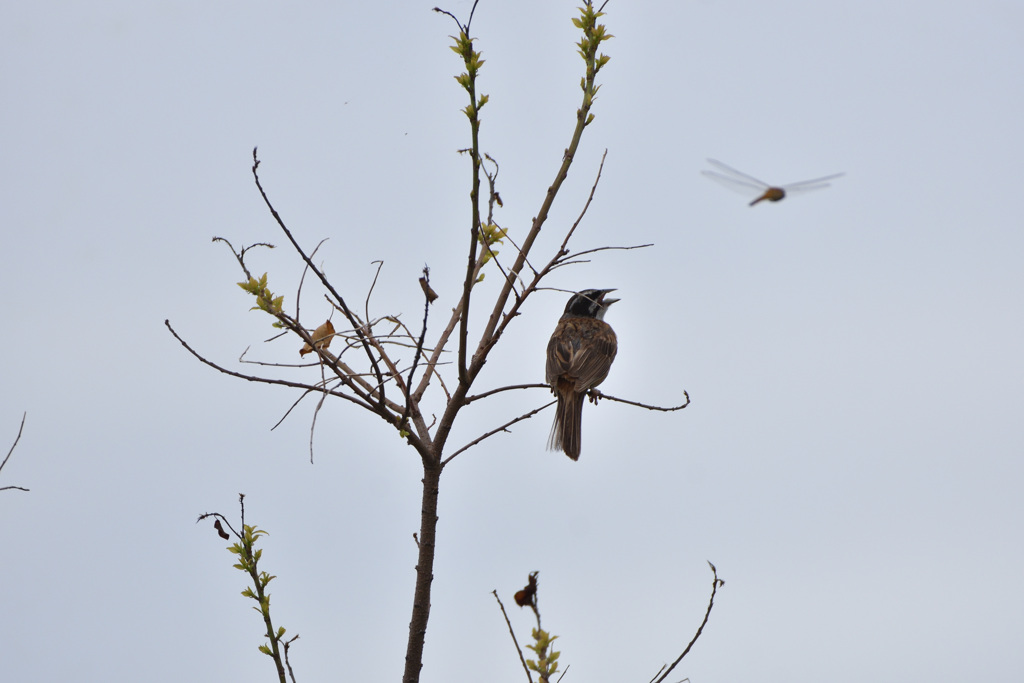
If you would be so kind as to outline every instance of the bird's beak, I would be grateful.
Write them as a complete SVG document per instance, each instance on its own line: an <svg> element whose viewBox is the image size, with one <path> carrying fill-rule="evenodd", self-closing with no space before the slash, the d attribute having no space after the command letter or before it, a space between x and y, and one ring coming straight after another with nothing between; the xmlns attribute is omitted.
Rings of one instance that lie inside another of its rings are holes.
<svg viewBox="0 0 1024 683"><path fill-rule="evenodd" d="M610 292L617 291L614 289L609 289L605 290L602 290L602 294L600 298L600 303L604 306L609 306L614 303L620 301L620 299L612 298L606 298L605 295Z"/></svg>

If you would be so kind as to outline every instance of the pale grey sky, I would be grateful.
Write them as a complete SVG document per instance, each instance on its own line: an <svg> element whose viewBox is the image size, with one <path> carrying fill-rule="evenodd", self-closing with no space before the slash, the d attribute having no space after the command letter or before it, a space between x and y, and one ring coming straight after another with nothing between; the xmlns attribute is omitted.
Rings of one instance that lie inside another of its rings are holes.
<svg viewBox="0 0 1024 683"><path fill-rule="evenodd" d="M537 569L545 627L558 635L567 681L646 681L685 646L704 613L714 561L726 582L704 635L676 673L694 683L1015 681L1024 669L1022 565L1024 247L1019 204L1024 135L1024 6L1016 2L613 2L605 19L613 38L592 125L538 247L548 254L582 208L604 149L609 150L601 186L574 243L579 248L654 242L653 249L606 253L552 278L551 286L619 288L608 319L619 335L619 354L603 390L650 403L674 404L686 388L694 404L667 416L608 402L586 407L581 461L544 451L550 411L458 458L444 474L432 613L422 680L513 682L524 676L490 591L510 595ZM328 403L318 419L316 464L307 457L311 402L270 433L297 395L225 377L191 359L163 327L165 317L205 355L234 368L242 351L275 362L295 362L297 342L262 343L274 330L235 283L242 278L229 251L209 238L281 244L275 252L253 253L250 264L290 301L301 271L251 183L251 149L259 145L264 185L303 245L330 238L318 254L339 288L360 303L382 258L375 310L420 320L419 269L431 265L438 319L458 300L468 208L468 138L450 20L430 11L433 2L9 3L0 10L0 289L8 303L0 377L0 445L5 453L26 410L25 434L0 479L32 490L0 493L0 656L4 680L210 681L271 679L257 616L240 596L245 580L200 512L237 514L236 493L246 492L248 520L271 532L263 545L276 621L301 637L292 654L299 680L397 680L401 675L414 574L420 469L413 450L348 404ZM471 30L484 57L482 147L501 163L499 220L514 238L524 234L567 147L579 98L574 2L481 0ZM480 380L480 388L543 380L544 347L566 299L554 293L536 297ZM829 189L755 207L700 175L710 156L776 184L845 172ZM463 442L548 399L539 391L511 396L466 414L452 442ZM327 306L311 289L302 308L322 321ZM527 612L511 614L522 641L530 632ZM472 3L461 0L442 7L465 19Z"/></svg>

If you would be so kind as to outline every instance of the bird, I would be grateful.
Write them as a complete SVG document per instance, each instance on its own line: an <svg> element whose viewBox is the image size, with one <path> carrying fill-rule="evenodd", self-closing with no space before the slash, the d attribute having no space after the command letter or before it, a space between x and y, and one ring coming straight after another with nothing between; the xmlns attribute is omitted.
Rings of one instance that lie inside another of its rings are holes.
<svg viewBox="0 0 1024 683"><path fill-rule="evenodd" d="M571 460L578 460L581 448L581 420L584 398L588 392L606 379L617 352L617 337L610 325L603 320L608 308L620 299L606 297L613 289L586 289L572 294L548 344L546 358L546 381L557 398L556 414L548 442L548 450L562 450Z"/></svg>
<svg viewBox="0 0 1024 683"><path fill-rule="evenodd" d="M810 180L802 181L779 186L771 186L760 180L739 171L719 161L712 159L706 160L724 173L706 170L701 173L728 188L750 196L757 196L748 205L753 206L762 201L766 200L776 202L786 197L788 193L792 193L826 188L830 185L829 181L844 175L844 173L838 173Z"/></svg>

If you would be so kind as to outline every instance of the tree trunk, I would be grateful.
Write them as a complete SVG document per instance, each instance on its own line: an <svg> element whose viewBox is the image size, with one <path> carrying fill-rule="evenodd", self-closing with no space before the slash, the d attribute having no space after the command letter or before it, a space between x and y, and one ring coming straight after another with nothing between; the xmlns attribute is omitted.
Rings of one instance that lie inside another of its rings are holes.
<svg viewBox="0 0 1024 683"><path fill-rule="evenodd" d="M421 524L418 540L419 549L416 570L416 581L407 650L403 683L417 683L420 675L425 637L429 615L437 520L438 488L442 467L438 461L425 459L422 495Z"/></svg>

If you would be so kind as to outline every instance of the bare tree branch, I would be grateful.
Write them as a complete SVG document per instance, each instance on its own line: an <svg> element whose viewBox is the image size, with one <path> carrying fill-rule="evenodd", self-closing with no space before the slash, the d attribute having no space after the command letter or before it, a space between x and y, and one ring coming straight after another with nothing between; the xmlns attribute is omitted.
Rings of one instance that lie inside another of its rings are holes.
<svg viewBox="0 0 1024 683"><path fill-rule="evenodd" d="M376 260L371 262L371 265L376 264L377 266L372 283L367 293L364 303L364 314L367 321L371 319L369 312L369 304L372 293L375 288L378 279L382 268L384 264L384 260Z"/></svg>
<svg viewBox="0 0 1024 683"><path fill-rule="evenodd" d="M241 538L241 534L232 527L228 519L222 513L203 513L197 518L196 523L200 522L207 518L212 517L218 518L223 524L227 526L236 537ZM244 517L243 519L243 525L244 523Z"/></svg>
<svg viewBox="0 0 1024 683"><path fill-rule="evenodd" d="M296 334L312 349L317 350L322 362L327 364L339 379L348 386L359 398L367 403L385 401L382 394L379 399L373 398L373 387L361 379L359 375L346 366L339 367L338 361L329 353L324 352L320 345L314 343L305 327L299 324L297 317L293 318L276 309L269 308L265 310L277 318L279 325ZM254 246L266 246L273 249L273 245L262 243L243 248L237 252L231 243L223 238L214 238L214 241L221 241L228 245L251 283L254 279L244 261L245 253ZM311 268L317 272L312 266L311 255L307 260L299 286L300 291L304 280L306 271ZM356 318L359 323L352 333L358 335L364 324ZM325 240L321 240L313 252L314 255ZM336 305L328 298L332 306ZM378 380L378 385L383 384Z"/></svg>
<svg viewBox="0 0 1024 683"><path fill-rule="evenodd" d="M507 241L516 249L517 253L521 253L521 246L512 238L510 234L506 233L502 239ZM530 272L534 274L537 272L528 257L524 260L524 267L529 268ZM522 284L522 277L520 273L516 278ZM514 285L513 287L513 292L515 293ZM501 273L505 274L504 269ZM517 292L516 296L520 296Z"/></svg>
<svg viewBox="0 0 1024 683"><path fill-rule="evenodd" d="M671 665L662 673L660 677L656 676L651 683L662 683L668 675L688 653L702 633L703 629L707 622L714 604L714 599L718 588L724 585L724 581L718 578L715 566L709 560L708 564L713 573L713 581L712 590L707 609L703 619L695 634L689 643L683 651Z"/></svg>
<svg viewBox="0 0 1024 683"><path fill-rule="evenodd" d="M482 393L470 396L465 399L465 403L468 404L492 395L506 391L522 389L541 388L550 390L549 385L542 383L510 385L490 390Z"/></svg>
<svg viewBox="0 0 1024 683"><path fill-rule="evenodd" d="M255 243L236 252L230 241L225 238L215 236L211 239L214 243L218 242L222 242L226 244L235 256L247 278L253 278L244 261L244 256L247 250L257 247L265 247L271 249L275 249L274 245L267 243Z"/></svg>
<svg viewBox="0 0 1024 683"><path fill-rule="evenodd" d="M298 405L305 397L315 392L320 393L321 389L319 387L315 389L307 390L302 393L285 412L279 420L279 421L272 426L270 431L274 431L277 427L281 425L288 416Z"/></svg>
<svg viewBox="0 0 1024 683"><path fill-rule="evenodd" d="M316 420L328 394L325 390L321 395L314 410L310 426L309 450L310 452L310 463L313 464L314 456L314 439Z"/></svg>
<svg viewBox="0 0 1024 683"><path fill-rule="evenodd" d="M406 407L401 419L403 423L408 419L412 410L418 412L418 401L414 401L409 392L409 388L411 388L416 367L422 354L424 342L427 330L427 325L430 306L431 305L429 281L429 268L425 266L422 271L423 275L420 279L421 283L426 283L423 289L424 295L424 313L421 333L419 339L416 344L414 358L411 366L409 372L405 387Z"/></svg>
<svg viewBox="0 0 1024 683"><path fill-rule="evenodd" d="M654 243L647 243L647 244L624 246L606 246L584 250L579 252L572 253L565 256L566 261L562 261L557 265L566 265L566 262L569 258L574 260L581 256L593 253L616 250L631 250L652 247ZM581 263L585 261L578 261Z"/></svg>
<svg viewBox="0 0 1024 683"><path fill-rule="evenodd" d="M528 667L522 650L518 643L515 634L504 606L498 595L496 588L495 590L491 591L498 603L508 628L522 665L530 683L533 683L532 676Z"/></svg>
<svg viewBox="0 0 1024 683"><path fill-rule="evenodd" d="M300 637L297 634L289 640L284 642L284 657L287 670L292 683L296 683L296 679L292 668L290 664L289 655L290 645Z"/></svg>
<svg viewBox="0 0 1024 683"><path fill-rule="evenodd" d="M465 25L462 25L456 17L450 12L436 7L432 8L432 11L446 15L453 19L461 30L468 35L473 16L479 0L475 0L471 10L469 19Z"/></svg>
<svg viewBox="0 0 1024 683"><path fill-rule="evenodd" d="M669 412L677 411L686 408L690 403L690 398L687 391L683 390L685 401L682 405L670 407L663 407L646 404L605 394L596 389L591 389L589 395L592 401L596 403L597 399L605 399L656 411Z"/></svg>
<svg viewBox="0 0 1024 683"><path fill-rule="evenodd" d="M441 462L442 467L444 466L458 455L497 433L507 431L507 428L516 423L529 418L556 403L556 401L552 401L536 409L513 419L507 422L501 426L486 433L457 450Z"/></svg>
<svg viewBox="0 0 1024 683"><path fill-rule="evenodd" d="M23 415L17 435L2 463L0 463L0 471L6 465L14 450L20 440L27 415L27 410ZM29 492L29 489L24 487L12 485L0 487L0 491L12 489Z"/></svg>
<svg viewBox="0 0 1024 683"><path fill-rule="evenodd" d="M324 391L323 388L299 382L248 375L227 369L207 359L201 355L179 336L167 320L165 320L165 325L184 348L201 362L225 374L252 382L281 385L318 393ZM369 404L355 396L334 390L327 390L331 395L342 398L371 411L383 417L392 424L396 416L389 412L387 407L381 407L377 404Z"/></svg>
<svg viewBox="0 0 1024 683"><path fill-rule="evenodd" d="M603 167L607 156L608 150L606 148L602 155L598 170L587 199L578 217L566 234L559 251L561 253L568 253L567 249L567 245L577 228L586 214L592 202L603 171Z"/></svg>
<svg viewBox="0 0 1024 683"><path fill-rule="evenodd" d="M300 320L301 295L304 284L305 276L309 269L307 264L303 269L299 284L296 290L295 315L294 316L296 321ZM328 238L323 238L317 245L310 254L310 260L314 256L319 249Z"/></svg>
<svg viewBox="0 0 1024 683"><path fill-rule="evenodd" d="M571 235L584 216L594 195L601 176L606 150L591 188L590 194L582 212L563 241L562 246L544 267L539 271L534 270L533 279L515 299L510 309L506 313L504 307L514 283L511 278L518 278L527 260L528 252L540 228L535 217L534 225L519 251L519 255L512 269L512 273L506 281L498 302L493 310L486 329L475 356L484 359L489 349L495 345L508 325L518 314L520 308L531 293L536 290L542 278L557 267L563 259L568 258L567 244ZM566 159L563 159L563 169L567 170ZM614 247L604 247L592 251L611 249ZM549 188L549 199L551 199L552 188ZM570 155L570 150L566 149L566 154ZM541 212L546 216L546 209ZM578 125L577 130L581 131Z"/></svg>
<svg viewBox="0 0 1024 683"><path fill-rule="evenodd" d="M323 285L334 297L341 310L357 333L361 336L361 328L355 316L348 307L343 297L338 293L322 271L313 264L310 256L306 254L292 234L273 205L261 184L258 172L260 162L257 155L257 148L254 147L252 172L257 188L270 212L297 252L307 265L318 277ZM372 353L369 341L363 338L363 348L381 386L381 391L378 402L383 406L385 398L383 387L383 378Z"/></svg>
<svg viewBox="0 0 1024 683"><path fill-rule="evenodd" d="M450 338L461 319L461 315L463 304L463 298L460 299L452 310L452 315L447 325L441 333L435 345L427 364L429 368L433 371ZM419 385L413 393L417 400L422 397L426 390L430 375L429 373L425 373ZM478 263L478 265L475 275L479 274L482 263Z"/></svg>

